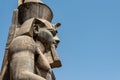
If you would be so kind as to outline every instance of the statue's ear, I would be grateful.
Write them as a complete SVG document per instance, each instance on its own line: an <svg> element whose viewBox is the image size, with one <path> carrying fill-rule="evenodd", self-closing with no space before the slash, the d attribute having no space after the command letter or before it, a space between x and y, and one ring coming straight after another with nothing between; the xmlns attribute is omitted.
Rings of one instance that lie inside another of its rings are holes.
<svg viewBox="0 0 120 80"><path fill-rule="evenodd" d="M33 32L36 36L38 33L39 29L39 25L37 24L33 24Z"/></svg>

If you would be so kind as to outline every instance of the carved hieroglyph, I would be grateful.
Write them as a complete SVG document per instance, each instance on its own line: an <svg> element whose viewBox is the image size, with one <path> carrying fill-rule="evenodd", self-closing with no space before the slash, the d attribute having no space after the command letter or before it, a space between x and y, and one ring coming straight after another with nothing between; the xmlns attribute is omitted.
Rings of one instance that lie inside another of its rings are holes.
<svg viewBox="0 0 120 80"><path fill-rule="evenodd" d="M61 25L59 24L61 23L53 24L51 22L53 15L53 14L50 8L46 5L41 2L42 1L36 0L18 0L18 9L14 10L13 14L13 18L12 23L9 34L7 43L2 67L1 72L1 79L4 80L55 80L55 78L52 68L61 67L61 62L56 51L56 48L59 42L59 38L57 36L57 27Z"/></svg>

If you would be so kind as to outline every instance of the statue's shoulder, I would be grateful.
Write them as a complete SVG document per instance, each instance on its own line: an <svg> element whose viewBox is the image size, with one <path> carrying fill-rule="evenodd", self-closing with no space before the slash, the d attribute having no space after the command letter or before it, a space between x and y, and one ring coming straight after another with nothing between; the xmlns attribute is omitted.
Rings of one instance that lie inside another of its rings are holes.
<svg viewBox="0 0 120 80"><path fill-rule="evenodd" d="M36 44L34 40L32 40L34 39L29 36L23 35L21 36L17 36L19 37L14 38L9 47L10 54L11 53L13 53L25 50L29 50L33 52L34 53L36 48Z"/></svg>

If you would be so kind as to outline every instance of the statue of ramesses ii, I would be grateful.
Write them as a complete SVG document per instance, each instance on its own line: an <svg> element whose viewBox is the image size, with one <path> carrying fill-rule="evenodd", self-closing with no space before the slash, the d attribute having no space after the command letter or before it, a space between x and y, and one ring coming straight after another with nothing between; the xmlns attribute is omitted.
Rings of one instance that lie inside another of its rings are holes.
<svg viewBox="0 0 120 80"><path fill-rule="evenodd" d="M61 62L57 53L56 49L60 41L57 35L57 28L61 25L60 23L52 24L51 22L53 17L53 13L49 7L41 1L39 0L18 0L18 8L13 11L12 24L10 28L10 29L7 42L2 66L1 73L1 80L56 80L55 76L52 70L54 68L61 67Z"/></svg>

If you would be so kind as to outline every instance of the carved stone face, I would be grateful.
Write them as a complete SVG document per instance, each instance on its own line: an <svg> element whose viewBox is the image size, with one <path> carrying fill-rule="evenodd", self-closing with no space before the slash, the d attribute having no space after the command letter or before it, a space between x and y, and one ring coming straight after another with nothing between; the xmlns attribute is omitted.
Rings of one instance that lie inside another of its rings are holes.
<svg viewBox="0 0 120 80"><path fill-rule="evenodd" d="M50 22L46 21L42 22L40 21L36 21L34 25L34 31L37 35L37 39L43 43L45 44L52 45L54 44L56 48L57 46L60 41L57 35L57 31L56 27L53 26Z"/></svg>
<svg viewBox="0 0 120 80"><path fill-rule="evenodd" d="M51 32L48 30L44 28L40 28L38 31L37 38L37 40L41 41L42 43L51 45L55 43L55 41Z"/></svg>

